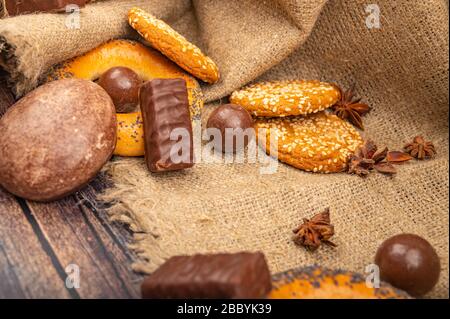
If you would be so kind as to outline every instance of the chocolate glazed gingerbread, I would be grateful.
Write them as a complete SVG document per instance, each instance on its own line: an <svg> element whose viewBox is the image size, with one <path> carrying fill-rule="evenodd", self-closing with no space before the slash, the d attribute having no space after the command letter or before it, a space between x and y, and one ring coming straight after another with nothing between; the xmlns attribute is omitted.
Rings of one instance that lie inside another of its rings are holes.
<svg viewBox="0 0 450 319"><path fill-rule="evenodd" d="M155 79L145 83L140 90L140 104L143 117L144 127L145 153L145 158L148 168L152 172L159 172L184 169L194 166L193 153L193 144L192 125L189 110L188 94L185 80L181 79Z"/></svg>
<svg viewBox="0 0 450 319"><path fill-rule="evenodd" d="M84 6L87 3L91 0L48 0L44 1L40 0L28 0L24 1L14 0L0 0L0 18L2 15L2 7L9 16L14 16L27 13L42 12L64 12L67 5L76 5L80 7Z"/></svg>

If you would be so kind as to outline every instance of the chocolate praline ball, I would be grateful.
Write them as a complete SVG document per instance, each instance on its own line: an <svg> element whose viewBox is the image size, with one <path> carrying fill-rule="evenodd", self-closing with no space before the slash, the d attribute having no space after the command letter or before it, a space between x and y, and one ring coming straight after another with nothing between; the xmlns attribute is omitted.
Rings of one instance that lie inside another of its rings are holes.
<svg viewBox="0 0 450 319"><path fill-rule="evenodd" d="M219 129L221 136L215 136L212 138L215 148L223 152L235 152L246 146L254 136L254 134L247 134L246 130L253 127L253 120L250 114L241 106L234 104L224 104L215 109L211 114L207 122L207 127L210 137L213 136L211 128ZM226 141L230 141L228 145L226 145ZM238 143L239 140L244 143Z"/></svg>
<svg viewBox="0 0 450 319"><path fill-rule="evenodd" d="M129 112L133 111L138 102L139 86L140 88L141 81L138 75L132 70L126 67L113 67L100 76L98 83L111 97L116 108L116 112Z"/></svg>
<svg viewBox="0 0 450 319"><path fill-rule="evenodd" d="M438 280L440 272L440 260L435 250L426 240L419 236L412 234L400 234L390 238L383 242L376 253L375 262L379 267L381 280L388 282L394 286L408 292L410 295L418 297L423 295L430 291L436 284Z"/></svg>

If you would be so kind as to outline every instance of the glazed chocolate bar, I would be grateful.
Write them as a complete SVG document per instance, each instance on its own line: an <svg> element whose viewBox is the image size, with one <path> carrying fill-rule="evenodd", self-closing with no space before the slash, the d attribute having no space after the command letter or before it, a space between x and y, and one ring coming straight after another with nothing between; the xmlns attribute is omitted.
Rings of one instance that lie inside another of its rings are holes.
<svg viewBox="0 0 450 319"><path fill-rule="evenodd" d="M4 15L14 16L27 13L42 12L56 12L65 11L66 6L72 4L76 5L80 7L84 6L90 0L0 0L0 18Z"/></svg>
<svg viewBox="0 0 450 319"><path fill-rule="evenodd" d="M194 166L193 153L193 142L192 125L190 115L187 89L185 80L181 79L154 79L142 85L140 91L140 105L143 117L144 129L145 151L145 158L148 168L152 172L159 172L184 169Z"/></svg>
<svg viewBox="0 0 450 319"><path fill-rule="evenodd" d="M264 255L260 253L241 252L233 254L225 254L182 256L172 257L151 275L145 279L141 287L142 298L175 298L179 299L190 298L231 298L235 299L244 298L265 298L271 289L271 276Z"/></svg>

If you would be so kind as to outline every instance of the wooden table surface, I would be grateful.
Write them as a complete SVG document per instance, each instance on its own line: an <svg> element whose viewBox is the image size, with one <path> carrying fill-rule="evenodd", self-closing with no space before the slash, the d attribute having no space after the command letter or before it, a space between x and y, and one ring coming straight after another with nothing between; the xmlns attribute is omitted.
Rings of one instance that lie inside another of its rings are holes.
<svg viewBox="0 0 450 319"><path fill-rule="evenodd" d="M96 193L107 187L106 179L99 176L82 190L64 199L50 203L38 203L25 200L12 195L0 187L0 298L139 298L139 286L143 276L132 271L130 266L135 256L127 247L132 234L122 225L108 222L105 212L93 206ZM3 77L0 77L0 117L14 101L13 96L7 88ZM72 264L78 265L80 273L80 288L66 288L66 279L73 268L66 268Z"/></svg>

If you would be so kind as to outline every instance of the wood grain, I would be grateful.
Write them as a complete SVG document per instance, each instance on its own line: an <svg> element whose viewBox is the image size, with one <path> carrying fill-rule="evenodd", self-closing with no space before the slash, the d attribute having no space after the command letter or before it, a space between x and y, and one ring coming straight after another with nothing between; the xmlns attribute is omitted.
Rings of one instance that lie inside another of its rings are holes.
<svg viewBox="0 0 450 319"><path fill-rule="evenodd" d="M77 193L76 196L83 204L87 208L93 211L95 216L103 226L106 232L110 234L111 238L115 240L117 244L123 251L126 256L131 260L133 260L137 258L135 254L128 249L128 245L132 240L132 232L126 225L116 222L110 222L107 215L106 210L107 205L98 202L96 198L97 194L103 191L108 187L112 186L112 182L103 174L99 174L99 176L85 187L82 191Z"/></svg>
<svg viewBox="0 0 450 319"><path fill-rule="evenodd" d="M52 259L51 252L46 250L25 215L20 205L13 196L0 189L0 216L1 220L0 225L0 298L68 298L73 297L66 288L62 279L62 273L60 273L55 265L57 261Z"/></svg>
<svg viewBox="0 0 450 319"><path fill-rule="evenodd" d="M57 202L45 203L27 202L30 209L45 237L48 241L62 265L66 267L70 264L74 264L80 267L80 287L77 291L81 298L135 298L139 296L138 290L139 278L131 272L130 265L131 259L126 255L118 244L105 229L91 210L78 201L75 196L71 196Z"/></svg>

